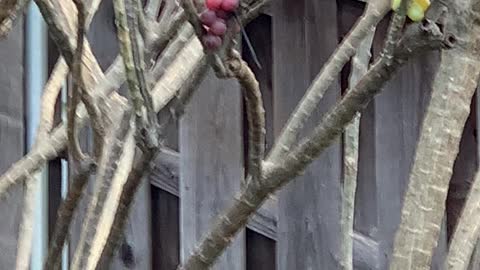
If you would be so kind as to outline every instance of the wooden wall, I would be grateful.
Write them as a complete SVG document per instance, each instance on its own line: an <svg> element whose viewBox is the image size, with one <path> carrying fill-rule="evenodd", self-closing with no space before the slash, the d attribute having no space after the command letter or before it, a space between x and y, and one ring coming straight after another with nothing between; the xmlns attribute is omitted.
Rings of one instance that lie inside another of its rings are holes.
<svg viewBox="0 0 480 270"><path fill-rule="evenodd" d="M210 225L213 217L229 203L232 195L239 190L247 146L245 141L246 127L240 89L234 81L220 81L210 73L194 97L181 121L170 126L167 133L167 145L178 153L157 159L153 173L138 194L125 235L111 269L144 269L175 270L180 261L191 252L197 241ZM386 86L362 114L360 140L360 155L355 218L355 246L360 252L355 269L386 269L392 248L393 237L399 221L403 193L407 183L424 110L428 103L432 77L439 59L437 53L428 53L407 64ZM216 265L215 269L251 270L298 269L339 269L339 244L340 192L342 160L341 139L337 141L309 167L304 175L295 180L264 206L255 223L239 234L233 245ZM362 13L365 4L355 0L320 1L316 0L276 0L271 8L272 17L263 14L246 28L262 67L257 67L244 43L242 54L257 75L262 91L266 110L267 148L271 145L308 86L337 45ZM21 21L6 41L0 41L0 91L4 91L4 98L0 100L0 173L24 154L23 58L23 27ZM446 250L447 235L451 233L478 162L475 110L474 109L463 134L460 153L456 161L448 201L447 218L432 269L438 269ZM104 0L89 33L89 40L103 70L107 69L118 52L111 0ZM0 220L0 270L13 268L20 210L21 192L19 187L0 207L0 213L11 218ZM348 64L328 91L302 135L308 134L312 127L341 96L346 87L349 69ZM56 162L52 163L51 184L52 210L58 205L60 173ZM378 29L372 50L374 57L379 54L388 21L384 21ZM75 246L83 220L81 213L73 223L71 245ZM79 209L86 211L85 199Z"/></svg>
<svg viewBox="0 0 480 270"><path fill-rule="evenodd" d="M23 20L21 18L13 30L5 40L0 41L0 93L1 97L0 102L0 173L5 172L10 166L14 162L21 158L24 154L25 149L24 128L24 109L23 64L24 59L23 54L24 41L23 30ZM15 263L18 232L18 228L20 221L22 200L22 187L17 185L7 198L0 203L0 246L0 270L7 270L15 268Z"/></svg>
<svg viewBox="0 0 480 270"><path fill-rule="evenodd" d="M277 234L277 268L282 270L293 269L338 269L340 218L340 194L341 156L340 139L312 163L302 176L286 186L279 194L279 210ZM337 5L335 1L297 0L299 1L279 0L273 3L273 59L274 115L274 124L275 136L280 132L285 122L326 60L337 46ZM340 85L338 79L329 89L302 134L307 135L322 116L337 100L340 94Z"/></svg>

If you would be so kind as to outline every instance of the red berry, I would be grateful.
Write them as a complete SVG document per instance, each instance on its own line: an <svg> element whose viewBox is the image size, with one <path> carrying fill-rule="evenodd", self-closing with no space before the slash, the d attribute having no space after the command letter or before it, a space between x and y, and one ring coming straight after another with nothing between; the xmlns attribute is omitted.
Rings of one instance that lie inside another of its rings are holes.
<svg viewBox="0 0 480 270"><path fill-rule="evenodd" d="M239 0L223 0L222 4L221 5L221 9L228 12L232 12L237 8L239 4Z"/></svg>
<svg viewBox="0 0 480 270"><path fill-rule="evenodd" d="M210 32L215 35L219 36L223 36L226 32L227 28L225 21L222 19L217 19L210 27Z"/></svg>
<svg viewBox="0 0 480 270"><path fill-rule="evenodd" d="M222 42L222 40L220 37L209 33L204 36L203 36L202 40L204 45L210 50L214 50L220 47Z"/></svg>
<svg viewBox="0 0 480 270"><path fill-rule="evenodd" d="M203 24L210 27L217 19L217 17L214 11L208 9L203 12L202 12L200 16L200 20L202 23Z"/></svg>
<svg viewBox="0 0 480 270"><path fill-rule="evenodd" d="M231 15L230 13L223 10L217 10L216 12L216 16L219 18L225 19L225 20L229 19Z"/></svg>
<svg viewBox="0 0 480 270"><path fill-rule="evenodd" d="M221 7L223 0L206 0L206 5L208 9L215 10L219 10Z"/></svg>

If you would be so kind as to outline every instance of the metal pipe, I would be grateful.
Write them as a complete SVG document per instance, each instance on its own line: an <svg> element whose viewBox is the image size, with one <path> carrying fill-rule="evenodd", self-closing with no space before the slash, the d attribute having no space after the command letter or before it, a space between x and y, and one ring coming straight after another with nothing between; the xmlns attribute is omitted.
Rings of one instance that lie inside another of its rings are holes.
<svg viewBox="0 0 480 270"><path fill-rule="evenodd" d="M26 142L26 150L31 150L35 141L35 137L40 119L40 108L42 91L47 79L48 67L48 56L47 29L43 19L36 5L31 1L28 8L28 12L26 17L25 34L25 84ZM41 270L48 246L48 193L47 168L43 168L40 173L37 174L35 204L32 253L31 260L31 270Z"/></svg>

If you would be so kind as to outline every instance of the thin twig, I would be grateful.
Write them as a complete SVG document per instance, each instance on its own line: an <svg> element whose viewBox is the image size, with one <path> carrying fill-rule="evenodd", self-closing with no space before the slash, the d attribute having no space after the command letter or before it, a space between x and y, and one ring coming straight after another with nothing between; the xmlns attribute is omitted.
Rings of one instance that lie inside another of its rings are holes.
<svg viewBox="0 0 480 270"><path fill-rule="evenodd" d="M344 135L343 190L341 217L341 255L340 264L344 270L353 270L353 229L355 197L357 182L359 147L360 112L355 117L351 124L346 127ZM370 52L375 32L372 30L361 44L355 56L352 58L351 71L349 79L349 86L351 90L368 71L371 54Z"/></svg>
<svg viewBox="0 0 480 270"><path fill-rule="evenodd" d="M305 139L280 162L276 163L273 167L264 170L262 186L249 184L234 200L233 204L223 213L218 216L216 222L204 236L195 250L178 269L183 270L194 270L209 269L235 237L234 237L247 222L249 217L256 211L269 195L276 191L297 176L341 134L345 126L353 119L357 112L361 111L378 92L393 74L399 68L414 54L444 47L444 35L436 24L432 23L413 24L395 49L393 64L387 65L386 59L380 59L369 71L323 119L310 136Z"/></svg>
<svg viewBox="0 0 480 270"><path fill-rule="evenodd" d="M82 65L83 67L82 59L84 55L83 51L84 47L84 41L86 25L85 26L86 21L85 8L83 0L73 0L77 8L78 21L77 36L77 42L76 51L74 59L72 71L74 84L74 88L72 91L78 92L82 101L86 108L90 118L93 131L94 156L95 160L98 160L102 152L104 133L104 121L100 109L98 108L97 101L93 95L92 91L87 87L82 76ZM75 120L73 120L74 124Z"/></svg>
<svg viewBox="0 0 480 270"><path fill-rule="evenodd" d="M25 10L30 2L30 0L5 0L0 6L0 38L5 38L13 27L17 19Z"/></svg>
<svg viewBox="0 0 480 270"><path fill-rule="evenodd" d="M57 212L57 217L52 236L46 261L45 262L44 269L58 269L59 264L61 261L61 255L62 249L66 240L73 217L74 212L78 204L85 187L91 174L95 169L95 163L91 160L85 160L77 167L73 177L72 183L69 188L67 196L61 204Z"/></svg>
<svg viewBox="0 0 480 270"><path fill-rule="evenodd" d="M186 43L192 39L193 33L193 29L190 24L185 24L185 26L178 35L178 36L174 41L169 44L167 48L163 52L159 59L153 67L151 72L150 81L158 81L158 79L162 77L166 70L177 55L185 46Z"/></svg>
<svg viewBox="0 0 480 270"><path fill-rule="evenodd" d="M390 9L390 1L376 0L378 1L369 1L366 9L364 13L350 32L323 67L290 117L280 134L270 153L266 162L266 166L276 163L289 152L296 141L299 133L310 116L317 107L317 105L333 81L335 81L342 68L355 53L360 44Z"/></svg>
<svg viewBox="0 0 480 270"><path fill-rule="evenodd" d="M202 26L199 19L198 12L192 0L181 0L181 5L184 11L187 18L187 19L193 27L194 30L196 34L199 39L205 34L205 30Z"/></svg>
<svg viewBox="0 0 480 270"><path fill-rule="evenodd" d="M246 62L240 59L238 54L228 62L230 70L241 85L247 112L248 132L248 151L247 174L252 177L252 181L258 184L262 177L262 164L265 152L265 111L263 105L262 97L259 85L254 74Z"/></svg>
<svg viewBox="0 0 480 270"><path fill-rule="evenodd" d="M135 111L137 128L144 130L140 133L146 136L147 147L155 147L158 143L156 133L157 130L156 115L153 109L153 102L151 99L150 93L147 89L147 84L144 75L141 54L138 49L137 33L134 23L128 23L135 19L134 11L132 5L125 5L124 0L115 0L114 4L117 27L117 35L120 45L120 49L124 63L131 100ZM146 118L143 112L143 105L147 110Z"/></svg>
<svg viewBox="0 0 480 270"><path fill-rule="evenodd" d="M226 48L230 47L234 34L234 27L235 23L232 19L227 22L227 32L224 37L222 42L222 46L218 49L214 51L210 50L206 47L202 45L207 56L208 60L212 67L218 77L223 78L227 77L227 71L225 67L220 54L225 51ZM198 11L194 4L192 0L181 0L181 5L189 22L193 27L195 33L199 40L202 40L202 38L206 33L205 29L203 28L199 18Z"/></svg>
<svg viewBox="0 0 480 270"><path fill-rule="evenodd" d="M68 65L66 63L63 58L59 58L56 63L46 84L43 91L41 105L41 114L39 126L37 132L37 136L36 141L38 144L40 140L50 132L53 126L54 121L55 105L58 96L61 90L63 84L69 71Z"/></svg>
<svg viewBox="0 0 480 270"><path fill-rule="evenodd" d="M385 43L381 56L389 59L392 57L392 54L397 43L401 37L402 31L405 23L407 10L410 4L410 0L401 0L399 8L394 12L390 22L386 38Z"/></svg>
<svg viewBox="0 0 480 270"><path fill-rule="evenodd" d="M77 18L78 25L76 50L73 61L72 66L73 87L72 88L68 95L67 104L67 133L69 146L68 147L69 154L72 158L74 162L82 162L86 157L82 151L77 137L78 133L75 119L76 117L77 107L80 101L80 93L83 89L84 86L82 76L82 58L85 33L84 28L85 17L84 10L84 6L82 0L73 0L77 8Z"/></svg>

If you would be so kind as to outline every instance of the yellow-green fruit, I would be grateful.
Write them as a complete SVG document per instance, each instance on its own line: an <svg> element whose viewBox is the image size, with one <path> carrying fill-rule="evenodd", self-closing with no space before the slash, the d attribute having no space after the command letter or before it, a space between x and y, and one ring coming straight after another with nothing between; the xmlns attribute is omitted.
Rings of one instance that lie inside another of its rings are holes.
<svg viewBox="0 0 480 270"><path fill-rule="evenodd" d="M392 3L392 10L396 11L399 7L402 0L393 0Z"/></svg>
<svg viewBox="0 0 480 270"><path fill-rule="evenodd" d="M412 2L410 6L407 11L407 16L413 21L418 22L416 21L421 21L424 17L425 14L425 10L418 4L416 2Z"/></svg>
<svg viewBox="0 0 480 270"><path fill-rule="evenodd" d="M423 19L426 11L430 5L430 0L413 0L410 4L407 11L407 16L413 21L419 21ZM395 12L398 9L402 0L392 0L392 8Z"/></svg>

